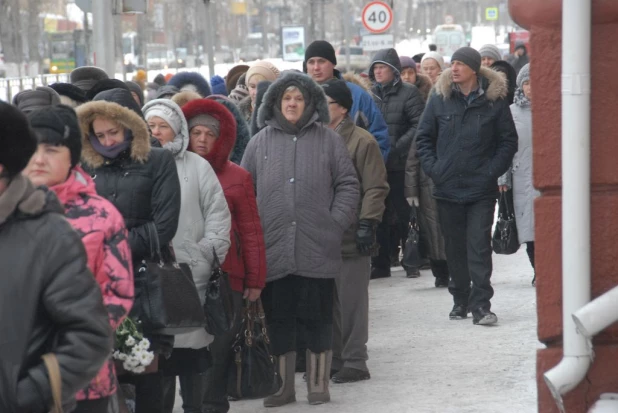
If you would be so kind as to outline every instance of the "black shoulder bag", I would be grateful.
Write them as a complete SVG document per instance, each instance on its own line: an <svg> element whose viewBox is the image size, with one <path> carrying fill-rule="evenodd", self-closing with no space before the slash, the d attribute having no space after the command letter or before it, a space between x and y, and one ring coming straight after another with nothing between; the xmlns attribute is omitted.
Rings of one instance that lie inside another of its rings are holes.
<svg viewBox="0 0 618 413"><path fill-rule="evenodd" d="M235 321L235 314L233 302L233 293L228 274L222 270L216 251L213 246L213 255L214 259L213 264L212 273L207 285L203 310L206 316L206 331L215 337L231 330Z"/></svg>
<svg viewBox="0 0 618 413"><path fill-rule="evenodd" d="M492 243L493 251L497 254L508 255L516 253L520 247L516 224L516 220L513 209L509 206L513 204L509 202L509 195L512 200L512 191L500 192L498 219L492 239Z"/></svg>

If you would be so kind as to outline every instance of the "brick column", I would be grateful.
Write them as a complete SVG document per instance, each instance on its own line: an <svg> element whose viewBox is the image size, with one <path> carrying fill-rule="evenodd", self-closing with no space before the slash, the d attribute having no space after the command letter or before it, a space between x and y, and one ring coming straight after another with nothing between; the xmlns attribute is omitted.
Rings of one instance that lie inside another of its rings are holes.
<svg viewBox="0 0 618 413"><path fill-rule="evenodd" d="M542 377L545 372L558 364L562 356L561 201L561 21L562 4L561 0L509 0L509 11L515 22L531 31L531 47L533 51L531 67L531 81L534 89L533 116L534 168L534 184L543 194L535 203L536 223L536 245L538 338L548 347L537 352L538 413L558 413L558 409ZM597 297L618 284L618 47L618 0L593 0L592 65L591 171L592 255L592 296ZM594 339L595 358L586 379L564 398L566 411L570 413L585 413L603 392L618 392L618 326L614 325Z"/></svg>

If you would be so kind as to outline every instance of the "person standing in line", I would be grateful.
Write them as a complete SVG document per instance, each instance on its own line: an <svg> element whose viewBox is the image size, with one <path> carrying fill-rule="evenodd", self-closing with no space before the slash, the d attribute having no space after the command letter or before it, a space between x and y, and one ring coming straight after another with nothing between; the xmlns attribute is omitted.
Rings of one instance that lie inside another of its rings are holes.
<svg viewBox="0 0 618 413"><path fill-rule="evenodd" d="M258 84L263 81L274 82L280 75L280 71L271 63L267 61L257 61L251 65L245 75L247 89L249 95L239 102L238 106L246 122L250 123L253 112L255 108L257 89Z"/></svg>
<svg viewBox="0 0 618 413"><path fill-rule="evenodd" d="M62 402L64 411L71 411L75 406L75 394L95 377L111 353L113 342L109 317L103 302L100 288L88 267L88 258L80 236L65 219L62 206L53 192L43 188L36 188L22 172L37 149L37 139L24 114L12 105L0 101L0 263L0 336L3 344L0 353L0 411L8 413L21 412L44 412L52 403L52 390L48 371L42 359L43 354L53 353L58 361L62 383Z"/></svg>
<svg viewBox="0 0 618 413"><path fill-rule="evenodd" d="M531 265L535 269L534 241L535 237L534 226L534 200L541 194L533 186L533 147L531 102L532 98L532 91L530 79L530 65L528 64L521 69L517 78L517 88L515 95L514 104L510 106L518 137L518 150L513 159L512 164L507 173L500 178L498 183L502 192L512 189L519 243L526 244L528 254ZM536 279L536 271L532 281L534 287Z"/></svg>
<svg viewBox="0 0 618 413"><path fill-rule="evenodd" d="M273 83L266 93L258 115L258 125L265 126L248 144L241 165L251 173L255 183L258 205L265 238L267 263L267 284L261 295L271 334L272 349L282 381L280 390L264 400L265 407L277 407L296 401L294 385L297 318L302 319L307 330L307 376L308 400L311 405L330 402L329 386L332 355L333 310L336 279L339 275L341 266L341 245L344 232L355 222L359 196L359 183L343 139L336 133L324 126L330 122L327 102L322 88L304 74L289 71Z"/></svg>
<svg viewBox="0 0 618 413"><path fill-rule="evenodd" d="M412 58L405 56L400 56L400 64L402 69L401 76L402 81L409 84L415 85L421 94L425 103L428 98L433 85L429 77L417 72L416 64Z"/></svg>
<svg viewBox="0 0 618 413"><path fill-rule="evenodd" d="M422 73L428 76L434 85L445 68L444 58L437 52L430 52L424 54L422 58L421 63Z"/></svg>
<svg viewBox="0 0 618 413"><path fill-rule="evenodd" d="M490 67L497 61L503 60L501 55L500 50L497 46L491 44L487 44L482 46L479 50L482 59L481 62L482 67Z"/></svg>
<svg viewBox="0 0 618 413"><path fill-rule="evenodd" d="M405 163L416 132L419 120L423 112L425 102L416 86L405 83L401 80L401 69L399 57L395 49L382 49L376 53L369 70L369 77L373 84L372 91L376 105L380 110L388 126L391 148L386 165L390 191L386 200L385 216L378 228L378 241L380 248L378 256L372 259L372 279L388 277L391 275L391 252L396 250L399 257L398 247L405 245L407 233L407 226L410 216L410 207L407 203L404 195ZM388 220L390 216L396 217L396 238L391 237L391 230ZM420 276L419 268L405 268L408 278L415 278Z"/></svg>
<svg viewBox="0 0 618 413"><path fill-rule="evenodd" d="M332 372L337 372L331 377L334 383L346 383L369 379L370 375L367 365L368 356L367 350L369 315L369 289L371 256L377 248L376 231L385 209L385 202L389 189L386 176L386 169L377 143L370 133L355 125L349 114L353 101L352 95L344 80L333 79L321 85L326 93L330 116L329 127L343 137L356 171L360 186L361 198L357 209L358 219L344 234L342 246L342 257L343 263L339 276L335 279L336 289L334 309L333 356Z"/></svg>
<svg viewBox="0 0 618 413"><path fill-rule="evenodd" d="M435 86L420 123L416 137L419 156L423 170L435 184L434 196L437 200L450 277L449 290L453 297L454 305L449 317L453 320L465 319L470 310L473 316L473 324L488 325L497 323L497 316L490 310L493 291L490 280L492 273L491 229L494 219L494 212L498 191L497 179L506 172L517 149L517 132L506 100L507 86L505 78L500 74L490 69L481 67L481 56L475 49L464 47L453 53L451 67L442 74Z"/></svg>
<svg viewBox="0 0 618 413"><path fill-rule="evenodd" d="M75 111L67 106L59 105L55 107L35 111L29 114L28 118L38 140L38 148L23 173L36 186L44 185L56 194L64 208L65 216L71 225L80 235L88 256L88 266L99 285L103 296L103 301L108 313L110 326L114 331L128 314L133 304L134 285L128 236L122 217L113 205L96 193L93 180L78 166L81 154L81 132ZM74 413L107 413L110 400L117 390L114 362L110 354L108 359L94 380L77 394L77 407Z"/></svg>
<svg viewBox="0 0 618 413"><path fill-rule="evenodd" d="M512 65L518 75L523 67L530 62L530 61L526 45L520 41L516 45L513 57Z"/></svg>

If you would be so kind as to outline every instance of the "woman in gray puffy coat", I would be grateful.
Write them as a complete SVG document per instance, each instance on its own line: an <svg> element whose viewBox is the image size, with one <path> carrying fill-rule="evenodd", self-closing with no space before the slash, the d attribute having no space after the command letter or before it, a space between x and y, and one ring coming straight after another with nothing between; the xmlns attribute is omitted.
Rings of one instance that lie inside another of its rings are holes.
<svg viewBox="0 0 618 413"><path fill-rule="evenodd" d="M530 81L530 67L528 63L520 71L517 77L517 89L515 93L514 103L510 107L518 135L518 150L513 159L511 168L499 179L498 183L502 192L513 189L513 198L519 242L527 245L527 252L533 269L535 268L534 249L535 234L534 229L534 200L540 193L533 187L533 154L531 102L532 96ZM536 273L531 284L535 285Z"/></svg>
<svg viewBox="0 0 618 413"><path fill-rule="evenodd" d="M332 330L335 278L339 273L341 262L341 246L343 234L355 221L359 198L359 184L355 170L342 137L325 126L329 121L329 112L323 89L303 73L288 72L272 84L264 96L264 102L258 112L258 124L266 126L249 141L241 165L253 176L266 247L267 281L262 297L270 329L272 347L283 382L279 391L263 401L266 407L281 406L295 401L294 380L296 352L296 320L301 318L307 330L307 373L308 399L310 404L321 404L331 400L328 388L332 355Z"/></svg>

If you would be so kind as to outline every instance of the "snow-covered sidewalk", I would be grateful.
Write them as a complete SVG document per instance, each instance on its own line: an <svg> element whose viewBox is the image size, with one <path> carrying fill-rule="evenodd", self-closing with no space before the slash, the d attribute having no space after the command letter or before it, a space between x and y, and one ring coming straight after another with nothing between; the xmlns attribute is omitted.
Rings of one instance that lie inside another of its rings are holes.
<svg viewBox="0 0 618 413"><path fill-rule="evenodd" d="M308 406L306 399L306 385L300 373L296 375L296 391L297 403L274 409L264 409L261 399L232 402L230 413L274 412L278 413L331 412L344 413L381 412L414 413L485 413L508 412L529 413L536 412L535 354L540 345L536 338L536 317L535 290L530 284L533 274L524 247L517 254L510 256L494 256L494 273L491 281L495 291L492 308L499 318L499 325L491 327L473 326L471 317L460 322L447 319L453 300L447 290L433 288L434 279L430 271L424 271L419 279L407 279L402 269L394 272L391 278L370 281L370 317L369 364L371 379L360 383L330 385L332 403L320 406ZM178 395L174 412L182 413L181 400Z"/></svg>

